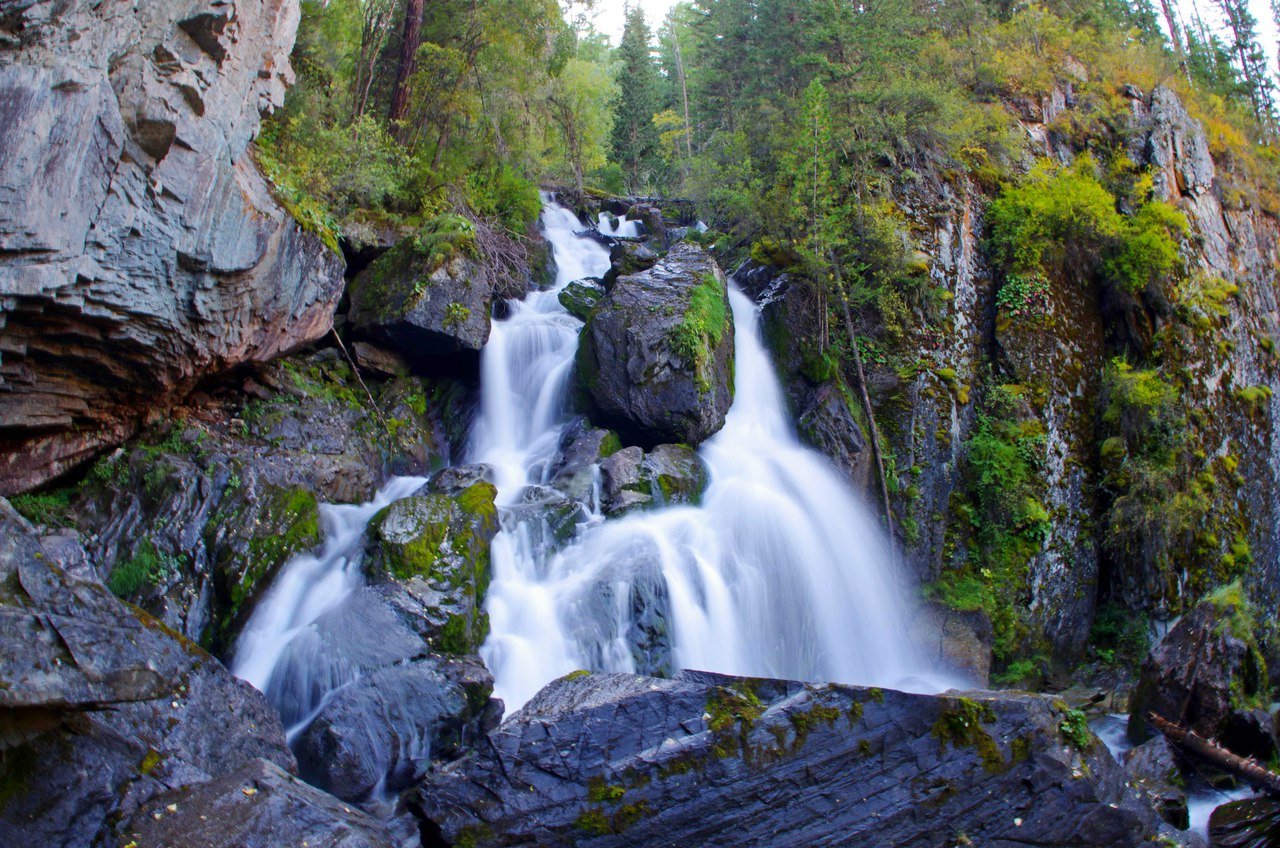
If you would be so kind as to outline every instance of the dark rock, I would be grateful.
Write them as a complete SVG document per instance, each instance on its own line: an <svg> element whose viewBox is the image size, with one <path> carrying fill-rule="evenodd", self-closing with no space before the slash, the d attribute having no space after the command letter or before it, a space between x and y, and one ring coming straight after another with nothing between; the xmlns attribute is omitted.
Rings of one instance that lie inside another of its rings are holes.
<svg viewBox="0 0 1280 848"><path fill-rule="evenodd" d="M626 448L611 455L600 463L602 510L609 515L620 515L637 508L698 503L708 483L707 470L700 457L689 447L678 445L658 445L647 454L637 447Z"/></svg>
<svg viewBox="0 0 1280 848"><path fill-rule="evenodd" d="M1029 695L921 696L864 688L745 679L685 671L670 681L616 674L572 675L550 685L494 732L485 747L429 776L412 801L449 843L481 846L764 845L951 845L960 833L977 845L1138 846L1156 835L1155 817L1123 786L1123 772L1096 739L1087 738L1084 751L1070 746L1060 729L1064 717L1048 700Z"/></svg>
<svg viewBox="0 0 1280 848"><path fill-rule="evenodd" d="M378 377L387 378L402 376L408 373L408 367L403 358L393 352L358 340L351 345L352 351L360 368Z"/></svg>
<svg viewBox="0 0 1280 848"><path fill-rule="evenodd" d="M616 428L628 442L651 445L665 442L698 444L720 429L732 399L733 328L724 277L714 260L698 245L680 243L653 269L619 279L606 297L601 300L587 322L578 355L578 376L596 423Z"/></svg>
<svg viewBox="0 0 1280 848"><path fill-rule="evenodd" d="M617 241L611 248L610 253L611 265L603 280L604 288L611 289L619 277L635 274L652 268L661 258L656 251L645 243L626 241Z"/></svg>
<svg viewBox="0 0 1280 848"><path fill-rule="evenodd" d="M490 701L493 679L478 659L458 660L429 657L382 669L357 680L336 692L294 744L301 775L310 783L350 802L366 801L377 793L395 793L423 778L431 761L453 759L496 725L501 713L501 705Z"/></svg>
<svg viewBox="0 0 1280 848"><path fill-rule="evenodd" d="M595 280L589 278L569 283L558 295L559 302L570 314L582 321L586 321L592 310L605 293L603 285Z"/></svg>
<svg viewBox="0 0 1280 848"><path fill-rule="evenodd" d="M1280 801L1270 798L1260 797L1223 804L1214 809L1209 818L1209 835L1212 848L1272 848L1280 843Z"/></svg>
<svg viewBox="0 0 1280 848"><path fill-rule="evenodd" d="M985 687L989 684L991 669L992 626L989 619L983 611L959 612L934 603L923 607L912 623L911 636L920 649L926 652L934 666L954 669L976 685Z"/></svg>
<svg viewBox="0 0 1280 848"><path fill-rule="evenodd" d="M443 469L432 476L429 487L432 492L447 495L455 495L459 494L477 483L494 483L494 473L493 468L485 464L478 463L451 467Z"/></svg>
<svg viewBox="0 0 1280 848"><path fill-rule="evenodd" d="M421 580L435 596L431 605L444 618L432 642L437 651L455 654L475 653L488 634L488 621L483 605L491 575L489 545L498 529L497 511L494 502L496 491L491 483L478 481L454 496L439 494L419 495L397 501L375 516L368 529L369 551L367 568L374 577L392 577L401 581Z"/></svg>
<svg viewBox="0 0 1280 848"><path fill-rule="evenodd" d="M444 261L420 248L418 236L411 236L374 262L351 282L351 325L358 334L393 347L403 356L412 360L463 353L477 355L489 337L493 286L483 265L459 251Z"/></svg>
<svg viewBox="0 0 1280 848"><path fill-rule="evenodd" d="M552 462L547 477L549 484L573 499L583 501L591 495L595 481L595 469L602 461L620 450L622 446L617 436L608 430L593 428L586 418L578 417L564 428L556 457Z"/></svg>
<svg viewBox="0 0 1280 848"><path fill-rule="evenodd" d="M625 216L628 220L637 221L641 224L641 236L653 239L663 246L667 245L667 225L662 209L654 204L642 201L631 206L626 212Z"/></svg>
<svg viewBox="0 0 1280 848"><path fill-rule="evenodd" d="M311 848L397 848L399 844L379 821L298 780L266 760L256 760L218 779L154 798L122 829L129 843L141 846L183 846L187 848L267 848L271 846L307 846Z"/></svg>
<svg viewBox="0 0 1280 848"><path fill-rule="evenodd" d="M550 550L561 547L574 537L580 524L591 519L582 502L569 497L559 490L548 486L530 485L522 490L517 503L506 508L506 526L513 528L523 524L526 531L535 535L534 544L545 544Z"/></svg>
<svg viewBox="0 0 1280 848"><path fill-rule="evenodd" d="M150 617L125 605L95 580L71 575L58 564L64 543L49 547L34 529L0 505L0 665L0 767L4 775L4 791L0 795L0 831L13 846L115 844L111 829L158 793L209 780L261 757L289 770L295 767L278 718L258 691L231 676L215 659Z"/></svg>
<svg viewBox="0 0 1280 848"><path fill-rule="evenodd" d="M1145 718L1150 711L1220 743L1237 754L1266 760L1277 752L1265 708L1269 700L1266 666L1252 630L1253 623L1240 587L1235 585L1216 592L1184 617L1147 656L1130 703L1129 736L1138 743L1152 734Z"/></svg>
<svg viewBox="0 0 1280 848"><path fill-rule="evenodd" d="M1189 827L1189 813L1185 782L1175 760L1175 753L1161 734L1125 753L1122 761L1132 777L1132 783L1149 795L1159 815L1167 822L1177 828L1185 830Z"/></svg>
<svg viewBox="0 0 1280 848"><path fill-rule="evenodd" d="M296 0L236 5L234 27L218 28L231 9L225 3L153 3L119 16L112 7L41 3L31 9L0 73L0 288L5 321L0 329L0 495L28 490L82 463L135 433L142 421L181 400L202 380L240 365L267 361L327 333L343 286L343 261L330 244L303 229L276 199L247 152L263 114L281 103L292 74L288 60L298 19Z"/></svg>

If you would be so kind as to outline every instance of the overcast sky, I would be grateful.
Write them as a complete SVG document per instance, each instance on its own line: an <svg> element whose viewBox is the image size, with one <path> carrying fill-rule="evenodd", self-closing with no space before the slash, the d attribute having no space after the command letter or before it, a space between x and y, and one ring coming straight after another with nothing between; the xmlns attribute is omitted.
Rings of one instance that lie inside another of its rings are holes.
<svg viewBox="0 0 1280 848"><path fill-rule="evenodd" d="M595 18L597 29L609 35L615 45L620 38L623 27L625 0L597 0ZM1259 23L1260 38L1271 59L1270 67L1273 75L1276 71L1277 33L1268 0L1250 0L1252 10ZM1176 0L1183 12L1183 20L1193 20L1194 10L1197 4L1206 21L1213 25L1218 24L1221 19L1213 0ZM676 4L677 0L630 0L644 7L650 27L656 30L662 23L668 10Z"/></svg>

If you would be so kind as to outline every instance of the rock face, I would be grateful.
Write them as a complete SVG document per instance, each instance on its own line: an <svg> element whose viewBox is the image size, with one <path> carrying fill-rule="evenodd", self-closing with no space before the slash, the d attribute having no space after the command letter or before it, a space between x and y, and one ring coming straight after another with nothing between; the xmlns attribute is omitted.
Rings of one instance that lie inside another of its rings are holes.
<svg viewBox="0 0 1280 848"><path fill-rule="evenodd" d="M0 495L34 487L131 434L142 419L185 395L200 379L244 362L263 362L328 332L342 285L343 262L333 248L300 228L274 197L247 152L263 111L277 106L292 75L288 58L300 13L297 0L184 1L128 4L7 3L0 11L0 313Z"/></svg>
<svg viewBox="0 0 1280 848"><path fill-rule="evenodd" d="M493 679L480 661L428 657L381 669L339 690L295 743L301 775L312 784L352 802L368 800L375 791L395 793L421 779L432 761L452 759L496 725L501 712L500 704L490 704Z"/></svg>
<svg viewBox="0 0 1280 848"><path fill-rule="evenodd" d="M698 502L708 483L707 470L698 454L687 446L673 445L658 445L647 453L636 447L628 447L611 455L600 464L601 478L601 507L608 516L622 515L635 509Z"/></svg>
<svg viewBox="0 0 1280 848"><path fill-rule="evenodd" d="M190 848L233 848L237 846L269 846L304 845L313 848L393 848L400 844L379 821L296 779L268 761L258 759L216 780L158 797L146 805L124 828L126 839L139 846L180 845Z"/></svg>
<svg viewBox="0 0 1280 848"><path fill-rule="evenodd" d="M1032 696L918 696L872 689L743 679L685 671L669 681L613 674L572 675L551 685L489 736L489 744L429 777L413 801L450 844L509 846L539 845L624 846L663 844L794 846L833 844L898 845L952 845L961 833L974 844L1065 846L1091 845L1136 846L1155 835L1154 817L1123 787L1123 773L1094 737L1075 739L1085 750L1074 749L1061 730L1064 717L1046 700Z"/></svg>
<svg viewBox="0 0 1280 848"><path fill-rule="evenodd" d="M589 316L577 357L578 377L596 423L617 429L627 442L650 445L666 442L696 445L720 429L732 400L733 325L724 275L712 258L699 246L682 241L664 259L647 271L619 278Z"/></svg>
<svg viewBox="0 0 1280 848"><path fill-rule="evenodd" d="M1210 844L1215 848L1266 848L1280 843L1280 802L1266 797L1262 797L1233 802L1219 806L1212 813L1209 820Z"/></svg>
<svg viewBox="0 0 1280 848"><path fill-rule="evenodd" d="M1152 711L1168 720L1186 726L1203 737L1214 739L1240 755L1267 759L1277 751L1267 710L1270 694L1266 665L1252 631L1253 625L1245 606L1239 586L1216 593L1183 618L1153 650L1142 665L1141 676L1130 702L1129 736L1139 742L1150 734L1145 718Z"/></svg>
<svg viewBox="0 0 1280 848"><path fill-rule="evenodd" d="M137 614L84 572L84 554L72 545L42 537L0 500L0 667L0 761L4 774L4 791L0 798L0 826L7 844L41 846L112 844L112 824L126 818L159 793L210 780L262 757L287 770L295 767L278 718L257 690L234 678L213 658L142 612Z"/></svg>
<svg viewBox="0 0 1280 848"><path fill-rule="evenodd" d="M427 386L405 375L382 381L369 380L373 401L359 388L347 364L330 351L304 358L290 357L259 370L245 384L256 397L246 405L239 397L214 399L183 409L184 421L149 432L142 441L98 461L82 484L67 492L66 511L42 519L80 529L104 581L114 590L191 639L222 655L279 568L294 554L315 548L321 541L320 502L366 502L386 472L421 473L442 462L449 451L438 434L439 420L428 414Z"/></svg>
<svg viewBox="0 0 1280 848"><path fill-rule="evenodd" d="M409 236L356 277L350 288L352 304L350 317L353 328L362 335L388 343L412 360L428 363L436 357L461 353L477 355L488 339L494 290L483 264L457 250L448 258L442 259L422 247L420 236Z"/></svg>

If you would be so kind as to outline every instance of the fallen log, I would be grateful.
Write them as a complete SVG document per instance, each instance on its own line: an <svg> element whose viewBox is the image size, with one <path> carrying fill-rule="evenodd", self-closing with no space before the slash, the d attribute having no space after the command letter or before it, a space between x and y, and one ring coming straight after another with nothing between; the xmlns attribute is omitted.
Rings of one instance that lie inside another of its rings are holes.
<svg viewBox="0 0 1280 848"><path fill-rule="evenodd" d="M1240 757L1212 740L1205 739L1192 731L1171 722L1151 711L1147 717L1150 724L1159 731L1174 745L1203 759L1227 772L1237 775L1262 791L1275 798L1280 799L1280 775L1267 769L1251 758Z"/></svg>

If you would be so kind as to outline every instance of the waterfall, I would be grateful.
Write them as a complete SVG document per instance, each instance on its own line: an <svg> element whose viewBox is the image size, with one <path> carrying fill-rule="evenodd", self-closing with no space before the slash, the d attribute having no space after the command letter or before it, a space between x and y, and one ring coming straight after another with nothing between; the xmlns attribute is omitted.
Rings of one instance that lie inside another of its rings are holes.
<svg viewBox="0 0 1280 848"><path fill-rule="evenodd" d="M334 691L358 677L358 660L344 649L351 644L342 632L335 632L346 619L336 614L364 582L361 566L364 531L369 521L384 507L419 490L428 481L422 477L392 478L370 502L360 505L321 505L320 514L324 543L319 553L296 556L286 564L252 614L237 643L231 671L262 692L279 712L291 739L306 727Z"/></svg>
<svg viewBox="0 0 1280 848"><path fill-rule="evenodd" d="M761 342L756 306L735 288L729 293L736 327L736 397L723 429L700 449L711 483L700 505L667 507L603 523L588 502L574 539L557 551L522 512L504 511L503 528L493 543L493 576L487 602L492 632L481 652L509 709L518 708L550 680L576 669L635 671L632 641L638 625L637 598L662 607L660 628L670 632L674 665L726 673L931 689L905 631L910 615L906 592L892 572L890 550L874 517L825 458L800 443L791 426L776 373ZM556 292L577 278L602 275L610 266L606 249L578 233L582 225L570 211L547 199L542 221L559 270L553 288L513 304L509 318L496 323L482 359L482 409L471 450L473 459L495 467L501 505L514 505L526 485L543 483L570 414L566 393L581 324L560 306Z"/></svg>

